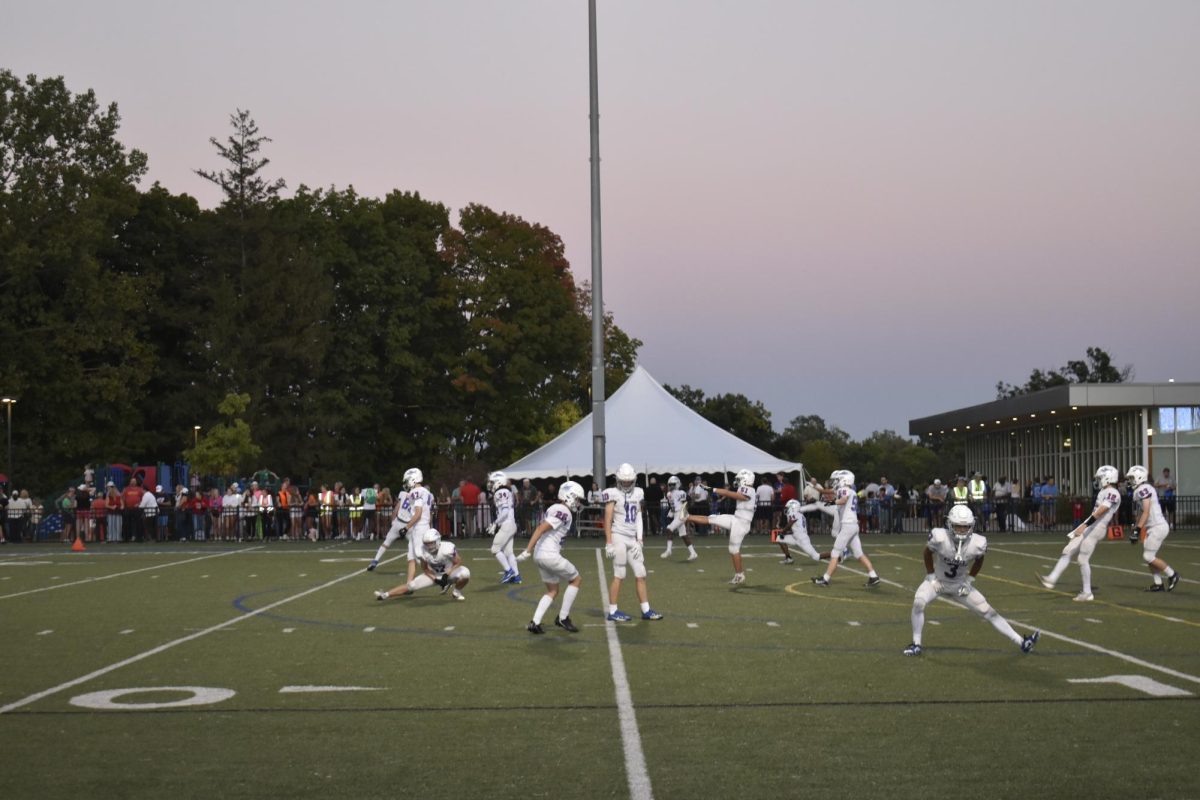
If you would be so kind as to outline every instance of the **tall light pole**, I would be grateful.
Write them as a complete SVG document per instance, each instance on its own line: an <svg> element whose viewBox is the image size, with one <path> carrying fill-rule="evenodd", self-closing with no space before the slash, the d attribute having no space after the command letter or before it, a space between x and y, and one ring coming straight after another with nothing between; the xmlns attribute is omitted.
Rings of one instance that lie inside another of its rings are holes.
<svg viewBox="0 0 1200 800"><path fill-rule="evenodd" d="M591 202L592 332L592 398L593 479L601 490L605 488L606 468L605 444L606 440L604 407L605 401L602 274L599 131L596 24L596 0L589 0L589 63Z"/></svg>
<svg viewBox="0 0 1200 800"><path fill-rule="evenodd" d="M2 397L0 401L5 404L6 408L7 450L7 456L6 469L10 490L14 484L13 477L12 434L12 411L13 405L17 402L17 398L7 397Z"/></svg>
<svg viewBox="0 0 1200 800"><path fill-rule="evenodd" d="M194 434L194 447L198 446L198 436L201 429L201 425L195 425L193 430Z"/></svg>

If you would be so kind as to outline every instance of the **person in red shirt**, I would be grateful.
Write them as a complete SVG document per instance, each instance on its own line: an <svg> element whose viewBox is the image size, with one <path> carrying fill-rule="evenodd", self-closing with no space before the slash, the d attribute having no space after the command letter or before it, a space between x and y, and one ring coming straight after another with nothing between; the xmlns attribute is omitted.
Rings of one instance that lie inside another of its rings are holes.
<svg viewBox="0 0 1200 800"><path fill-rule="evenodd" d="M139 507L143 496L145 492L141 485L139 478L134 476L122 492L124 527L127 541L142 541L144 536L143 515Z"/></svg>
<svg viewBox="0 0 1200 800"><path fill-rule="evenodd" d="M479 520L480 487L468 479L460 483L460 490L466 521L466 531L468 536L475 535Z"/></svg>

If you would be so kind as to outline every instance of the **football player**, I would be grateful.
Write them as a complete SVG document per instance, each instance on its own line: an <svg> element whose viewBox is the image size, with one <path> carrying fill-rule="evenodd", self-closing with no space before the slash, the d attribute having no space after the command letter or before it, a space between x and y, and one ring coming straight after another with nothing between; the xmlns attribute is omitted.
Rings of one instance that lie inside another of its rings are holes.
<svg viewBox="0 0 1200 800"><path fill-rule="evenodd" d="M513 541L517 529L514 508L514 500L507 476L502 471L496 471L489 474L487 480L487 488L492 498L496 511L495 521L489 526L488 531L493 537L491 552L500 564L503 571L502 583L520 584L522 581L514 552Z"/></svg>
<svg viewBox="0 0 1200 800"><path fill-rule="evenodd" d="M469 583L470 575L468 568L464 565L453 543L442 541L440 534L435 530L428 530L423 535L419 561L422 565L422 574L413 577L406 583L387 591L376 591L375 595L378 600L386 600L390 598L403 596L436 584L440 586L444 595L448 590L455 601L462 601L466 599L461 590Z"/></svg>
<svg viewBox="0 0 1200 800"><path fill-rule="evenodd" d="M1062 555L1048 576L1035 575L1045 588L1052 590L1070 562L1072 556L1077 556L1083 584L1081 592L1074 597L1074 601L1087 602L1093 600L1091 577L1090 558L1099 541L1106 536L1109 523L1121 503L1120 493L1115 487L1119 478L1117 469L1109 464L1099 467L1095 475L1099 489L1092 514L1068 534L1069 543L1062 551Z"/></svg>
<svg viewBox="0 0 1200 800"><path fill-rule="evenodd" d="M367 571L374 571L390 546L397 540L404 535L412 519L412 509L408 499L408 492L402 489L398 494L393 510L393 518L388 532L367 568Z"/></svg>
<svg viewBox="0 0 1200 800"><path fill-rule="evenodd" d="M736 501L734 514L725 514L708 516L700 515L688 515L687 519L694 524L709 525L725 529L729 532L728 550L731 556L734 574L729 584L737 586L745 581L742 557L740 551L742 542L749 531L757 505L754 484L754 473L748 469L742 469L736 473L734 481L735 488L731 490L726 488L704 488L718 498L728 498Z"/></svg>
<svg viewBox="0 0 1200 800"><path fill-rule="evenodd" d="M643 490L636 486L636 472L630 464L622 463L616 472L616 487L604 490L604 511L605 555L613 561L613 577L609 589L608 621L623 622L630 621L631 617L618 609L619 592L628 567L632 567L642 618L646 620L661 620L663 615L652 609L648 601L643 549L643 524L642 509L644 498Z"/></svg>
<svg viewBox="0 0 1200 800"><path fill-rule="evenodd" d="M784 510L787 523L786 533L778 531L774 539L780 547L784 557L781 563L785 565L795 563L789 551L789 545L795 546L815 561L819 561L821 556L812 545L807 531L805 513L819 509L819 504L801 505L798 500L792 499L785 504Z"/></svg>
<svg viewBox="0 0 1200 800"><path fill-rule="evenodd" d="M1144 466L1136 465L1129 468L1126 476L1133 493L1133 501L1139 505L1139 515L1135 526L1136 532L1129 538L1134 545L1141 539L1143 546L1143 559L1152 574L1153 582L1145 591L1151 592L1172 591L1179 581L1179 576L1170 565L1157 556L1158 551L1169 533L1169 525L1162 511L1155 487L1148 482L1148 471Z"/></svg>
<svg viewBox="0 0 1200 800"><path fill-rule="evenodd" d="M521 562L533 555L546 589L527 628L530 633L537 635L545 633L541 621L558 594L560 583L565 579L568 583L555 625L571 633L579 632L579 628L571 621L569 613L582 582L581 575L572 563L562 556L561 549L562 542L570 533L574 514L581 509L585 501L584 489L577 482L568 480L561 485L558 492L558 502L547 508L542 522L538 525L525 549L516 558Z"/></svg>
<svg viewBox="0 0 1200 800"><path fill-rule="evenodd" d="M929 534L926 548L923 554L926 571L926 579L916 591L911 615L912 619L913 640L902 652L907 656L919 656L923 653L922 634L925 618L925 607L939 595L953 597L991 625L1004 636L1017 645L1023 653L1031 653L1040 636L1040 631L1033 631L1029 636L1021 637L1007 621L990 606L983 595L974 586L974 580L982 568L987 547L986 537L972 532L975 518L967 505L957 505L952 507L946 518L951 530L935 527Z"/></svg>
<svg viewBox="0 0 1200 800"><path fill-rule="evenodd" d="M665 551L660 556L664 559L671 557L674 535L678 532L683 541L687 546L689 554L687 561L695 561L698 556L687 528L688 510L688 496L686 491L682 490L680 478L673 475L668 478L667 501L673 515L672 521L667 527L666 532L667 542Z"/></svg>
<svg viewBox="0 0 1200 800"><path fill-rule="evenodd" d="M847 550L868 569L868 579L865 585L869 587L876 586L881 582L870 560L863 551L859 535L859 527L857 511L857 496L854 489L854 474L848 470L840 469L831 473L831 483L834 493L834 511L831 531L835 538L834 544L829 555L829 565L823 575L811 578L815 586L828 587L833 574Z"/></svg>

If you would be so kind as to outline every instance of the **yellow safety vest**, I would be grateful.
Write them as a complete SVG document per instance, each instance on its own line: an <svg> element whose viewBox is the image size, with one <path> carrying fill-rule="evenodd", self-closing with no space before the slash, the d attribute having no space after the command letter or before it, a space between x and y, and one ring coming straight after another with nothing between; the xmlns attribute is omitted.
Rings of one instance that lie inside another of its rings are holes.
<svg viewBox="0 0 1200 800"><path fill-rule="evenodd" d="M957 486L952 489L954 505L963 505L968 504L968 491L967 487L957 487Z"/></svg>
<svg viewBox="0 0 1200 800"><path fill-rule="evenodd" d="M973 501L982 502L985 496L985 485L983 481L976 481L973 480L969 482L970 495Z"/></svg>

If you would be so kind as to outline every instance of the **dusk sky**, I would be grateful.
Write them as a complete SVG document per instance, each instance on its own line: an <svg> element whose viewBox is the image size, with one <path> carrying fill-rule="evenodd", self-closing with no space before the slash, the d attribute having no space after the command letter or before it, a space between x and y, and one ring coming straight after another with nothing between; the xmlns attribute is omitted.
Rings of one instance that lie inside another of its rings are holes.
<svg viewBox="0 0 1200 800"><path fill-rule="evenodd" d="M993 399L997 380L1023 384L1033 367L1057 367L1099 345L1143 381L1200 381L1200 2L1013 1L794 2L689 0L600 0L598 6L605 301L620 326L645 341L641 361L659 381L761 399L779 431L796 415L816 413L859 438L883 428L907 434L907 420ZM123 142L150 155L149 178L214 206L219 193L191 170L220 167L208 137L225 138L233 110L247 108L270 138L268 172L295 186L352 186L367 196L412 189L455 210L475 201L547 226L562 237L578 280L590 276L587 0L441 0L373 2L15 2L0 11L0 65L20 74L64 75L69 87L120 104Z"/></svg>

